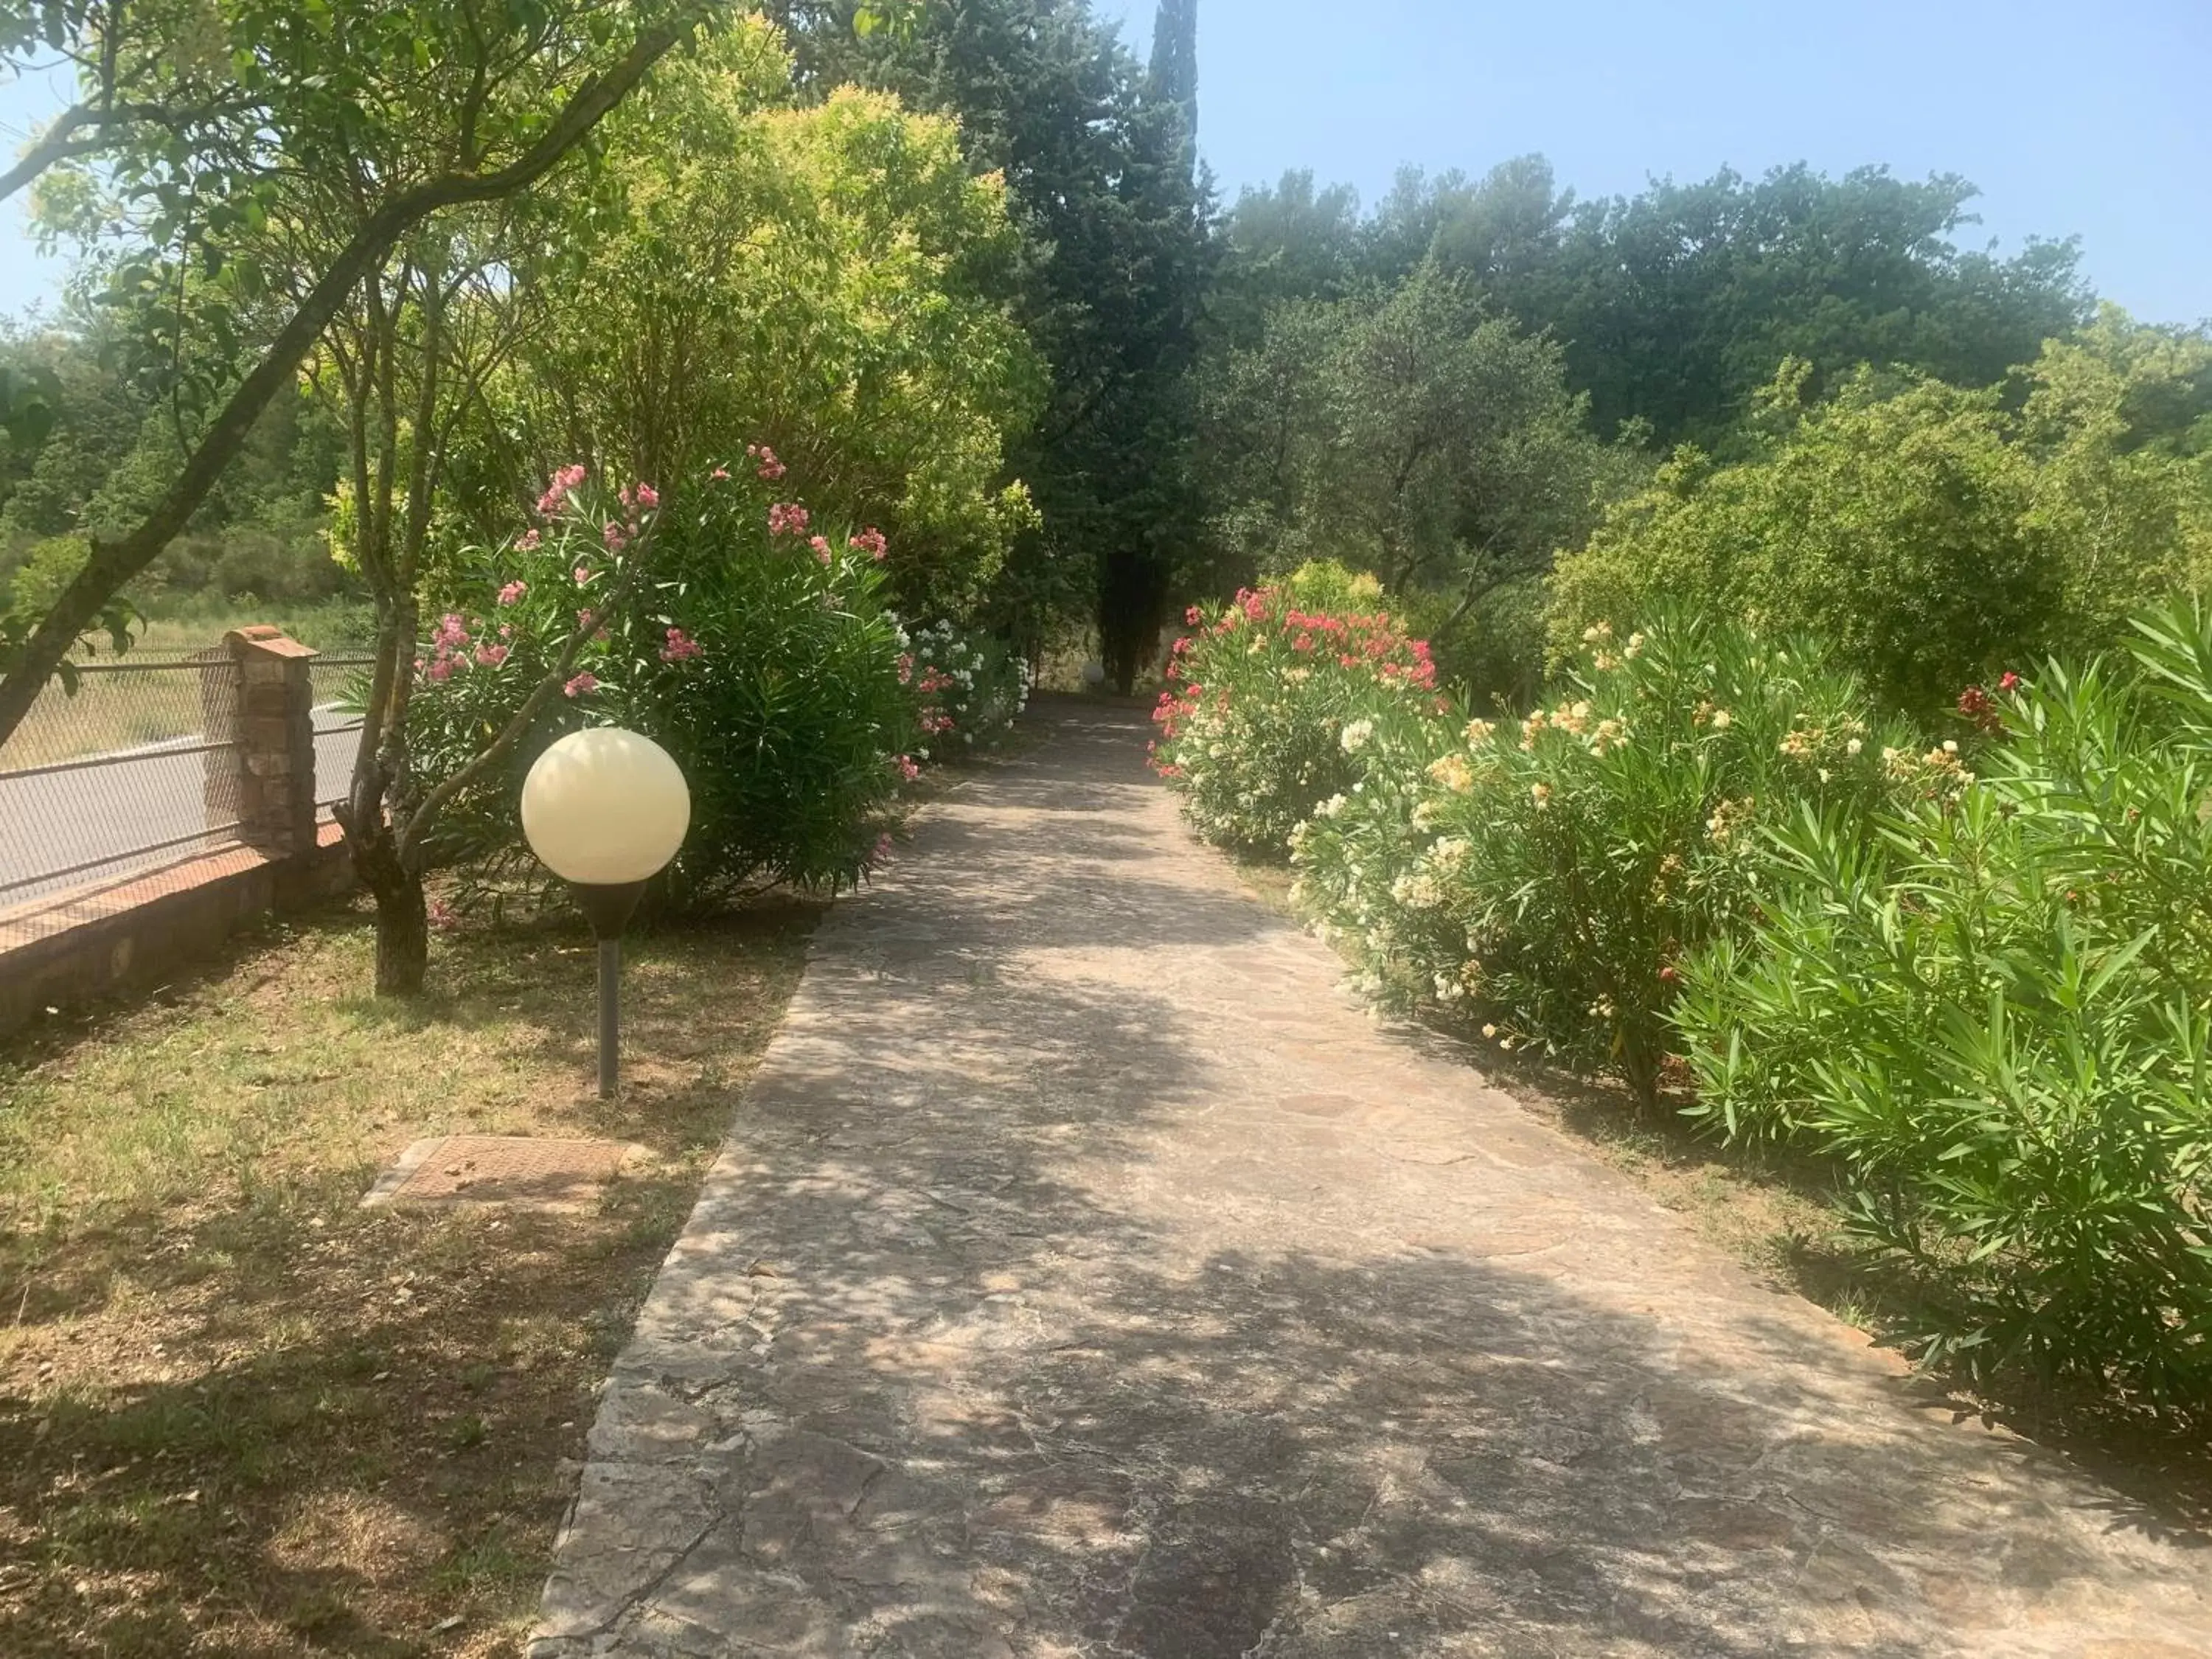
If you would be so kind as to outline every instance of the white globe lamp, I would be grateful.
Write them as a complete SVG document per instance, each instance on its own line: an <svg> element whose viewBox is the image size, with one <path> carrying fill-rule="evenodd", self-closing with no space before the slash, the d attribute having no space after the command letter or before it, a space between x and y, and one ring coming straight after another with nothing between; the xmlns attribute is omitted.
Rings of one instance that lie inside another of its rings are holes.
<svg viewBox="0 0 2212 1659"><path fill-rule="evenodd" d="M620 939L649 881L675 857L689 826L690 793L679 767L663 748L641 734L617 728L592 728L568 734L550 745L532 766L524 782L520 809L526 839L538 859L569 884L599 942L599 1093L604 1099L615 1094L618 1073Z"/></svg>

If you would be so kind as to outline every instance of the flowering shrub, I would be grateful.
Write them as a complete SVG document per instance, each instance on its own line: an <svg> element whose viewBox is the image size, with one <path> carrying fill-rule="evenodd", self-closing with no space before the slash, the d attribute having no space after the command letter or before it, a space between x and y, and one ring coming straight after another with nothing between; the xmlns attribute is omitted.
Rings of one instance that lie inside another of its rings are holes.
<svg viewBox="0 0 2212 1659"><path fill-rule="evenodd" d="M1916 1271L1932 1292L1926 1351L1984 1376L2015 1365L2130 1391L2166 1407L2212 1405L2212 892L2206 777L2212 763L2212 620L2198 611L2148 621L2136 671L2045 669L2032 686L2010 675L1995 694L1970 688L1960 713L1985 740L1975 760L1985 776L1957 790L1918 788L1873 832L1834 817L1804 818L1778 837L1783 884L1762 921L1686 960L1679 1019L1708 1115L1735 1135L1798 1137L1836 1158L1855 1197L1850 1219L1863 1236Z"/></svg>
<svg viewBox="0 0 2212 1659"><path fill-rule="evenodd" d="M1941 791L1962 770L1952 755L1925 758L1876 727L1854 680L1821 667L1816 653L1765 645L1740 628L1675 618L1619 638L1608 624L1592 628L1553 704L1516 721L1401 722L1390 732L1388 758L1351 793L1324 802L1297 840L1298 896L1367 973L1370 988L1462 1009L1506 1049L1532 1044L1576 1062L1618 1069L1645 1101L1655 1097L1670 1044L1667 1019L1686 950L1744 927L1761 890L1762 828L1809 809L1857 810L1880 798L1897 770Z"/></svg>
<svg viewBox="0 0 2212 1659"><path fill-rule="evenodd" d="M901 634L884 600L884 545L873 532L831 536L792 495L774 451L760 448L662 497L646 485L624 491L602 511L580 511L589 493L580 468L562 472L538 506L547 520L470 563L426 655L410 719L422 787L431 787L487 726L502 725L545 672L551 648L590 616L602 623L513 764L453 803L434 851L468 872L465 892L498 892L535 872L520 841L516 808L520 777L547 743L580 725L619 723L653 737L678 760L693 790L692 826L666 884L676 902L702 902L770 879L833 889L857 879L881 854L885 817L897 786L914 771L915 702L901 679Z"/></svg>
<svg viewBox="0 0 2212 1659"><path fill-rule="evenodd" d="M1282 857L1291 834L1319 803L1350 787L1359 772L1358 756L1381 721L1438 703L1430 651L1383 611L1364 609L1381 599L1380 585L1332 565L1306 566L1282 585L1243 592L1210 620L1196 607L1185 618L1196 632L1177 641L1155 718L1160 732L1152 749L1156 769L1182 794L1183 811L1200 836L1224 847Z"/></svg>
<svg viewBox="0 0 2212 1659"><path fill-rule="evenodd" d="M899 674L917 697L922 759L963 751L1003 734L1026 708L1031 684L1027 665L991 635L962 630L948 621L915 629L899 661Z"/></svg>

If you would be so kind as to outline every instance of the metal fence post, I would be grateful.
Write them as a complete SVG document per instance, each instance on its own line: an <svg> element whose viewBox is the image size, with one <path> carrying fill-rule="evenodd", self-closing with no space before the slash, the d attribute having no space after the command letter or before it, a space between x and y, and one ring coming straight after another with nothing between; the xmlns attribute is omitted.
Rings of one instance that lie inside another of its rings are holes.
<svg viewBox="0 0 2212 1659"><path fill-rule="evenodd" d="M316 846L316 793L311 665L318 653L270 626L257 625L232 630L224 641L238 666L235 763L240 840L271 857L305 855Z"/></svg>

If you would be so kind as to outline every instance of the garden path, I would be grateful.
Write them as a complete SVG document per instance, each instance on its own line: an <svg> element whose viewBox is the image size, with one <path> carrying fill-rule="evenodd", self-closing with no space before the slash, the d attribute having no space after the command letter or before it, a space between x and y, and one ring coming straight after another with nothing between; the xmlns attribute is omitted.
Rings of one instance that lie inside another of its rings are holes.
<svg viewBox="0 0 2212 1659"><path fill-rule="evenodd" d="M1141 721L1066 702L1039 705L1049 741L931 808L894 875L836 910L818 936L805 982L611 1381L546 1600L535 1659L763 1654L947 1659L1365 1659L1365 1656L1952 1655L2165 1659L2212 1653L2212 1556L2047 1454L1950 1418L1848 1329L1803 1301L1765 1289L1631 1186L1448 1057L1373 1024L1340 989L1334 958L1254 899L1179 827L1172 799L1143 770Z"/></svg>

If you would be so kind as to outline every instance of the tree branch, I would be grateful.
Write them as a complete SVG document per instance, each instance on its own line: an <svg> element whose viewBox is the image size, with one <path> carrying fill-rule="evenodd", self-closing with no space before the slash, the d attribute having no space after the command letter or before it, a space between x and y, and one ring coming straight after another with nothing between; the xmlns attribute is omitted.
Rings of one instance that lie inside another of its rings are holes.
<svg viewBox="0 0 2212 1659"><path fill-rule="evenodd" d="M643 33L606 75L588 79L572 94L547 132L513 162L489 173L450 173L401 193L378 209L344 246L211 423L166 496L136 529L118 540L96 540L89 559L37 626L0 683L0 744L19 726L46 682L105 605L148 567L190 520L243 445L255 422L294 373L355 286L380 264L406 230L430 215L458 205L499 200L533 184L575 149L690 28L689 16Z"/></svg>

